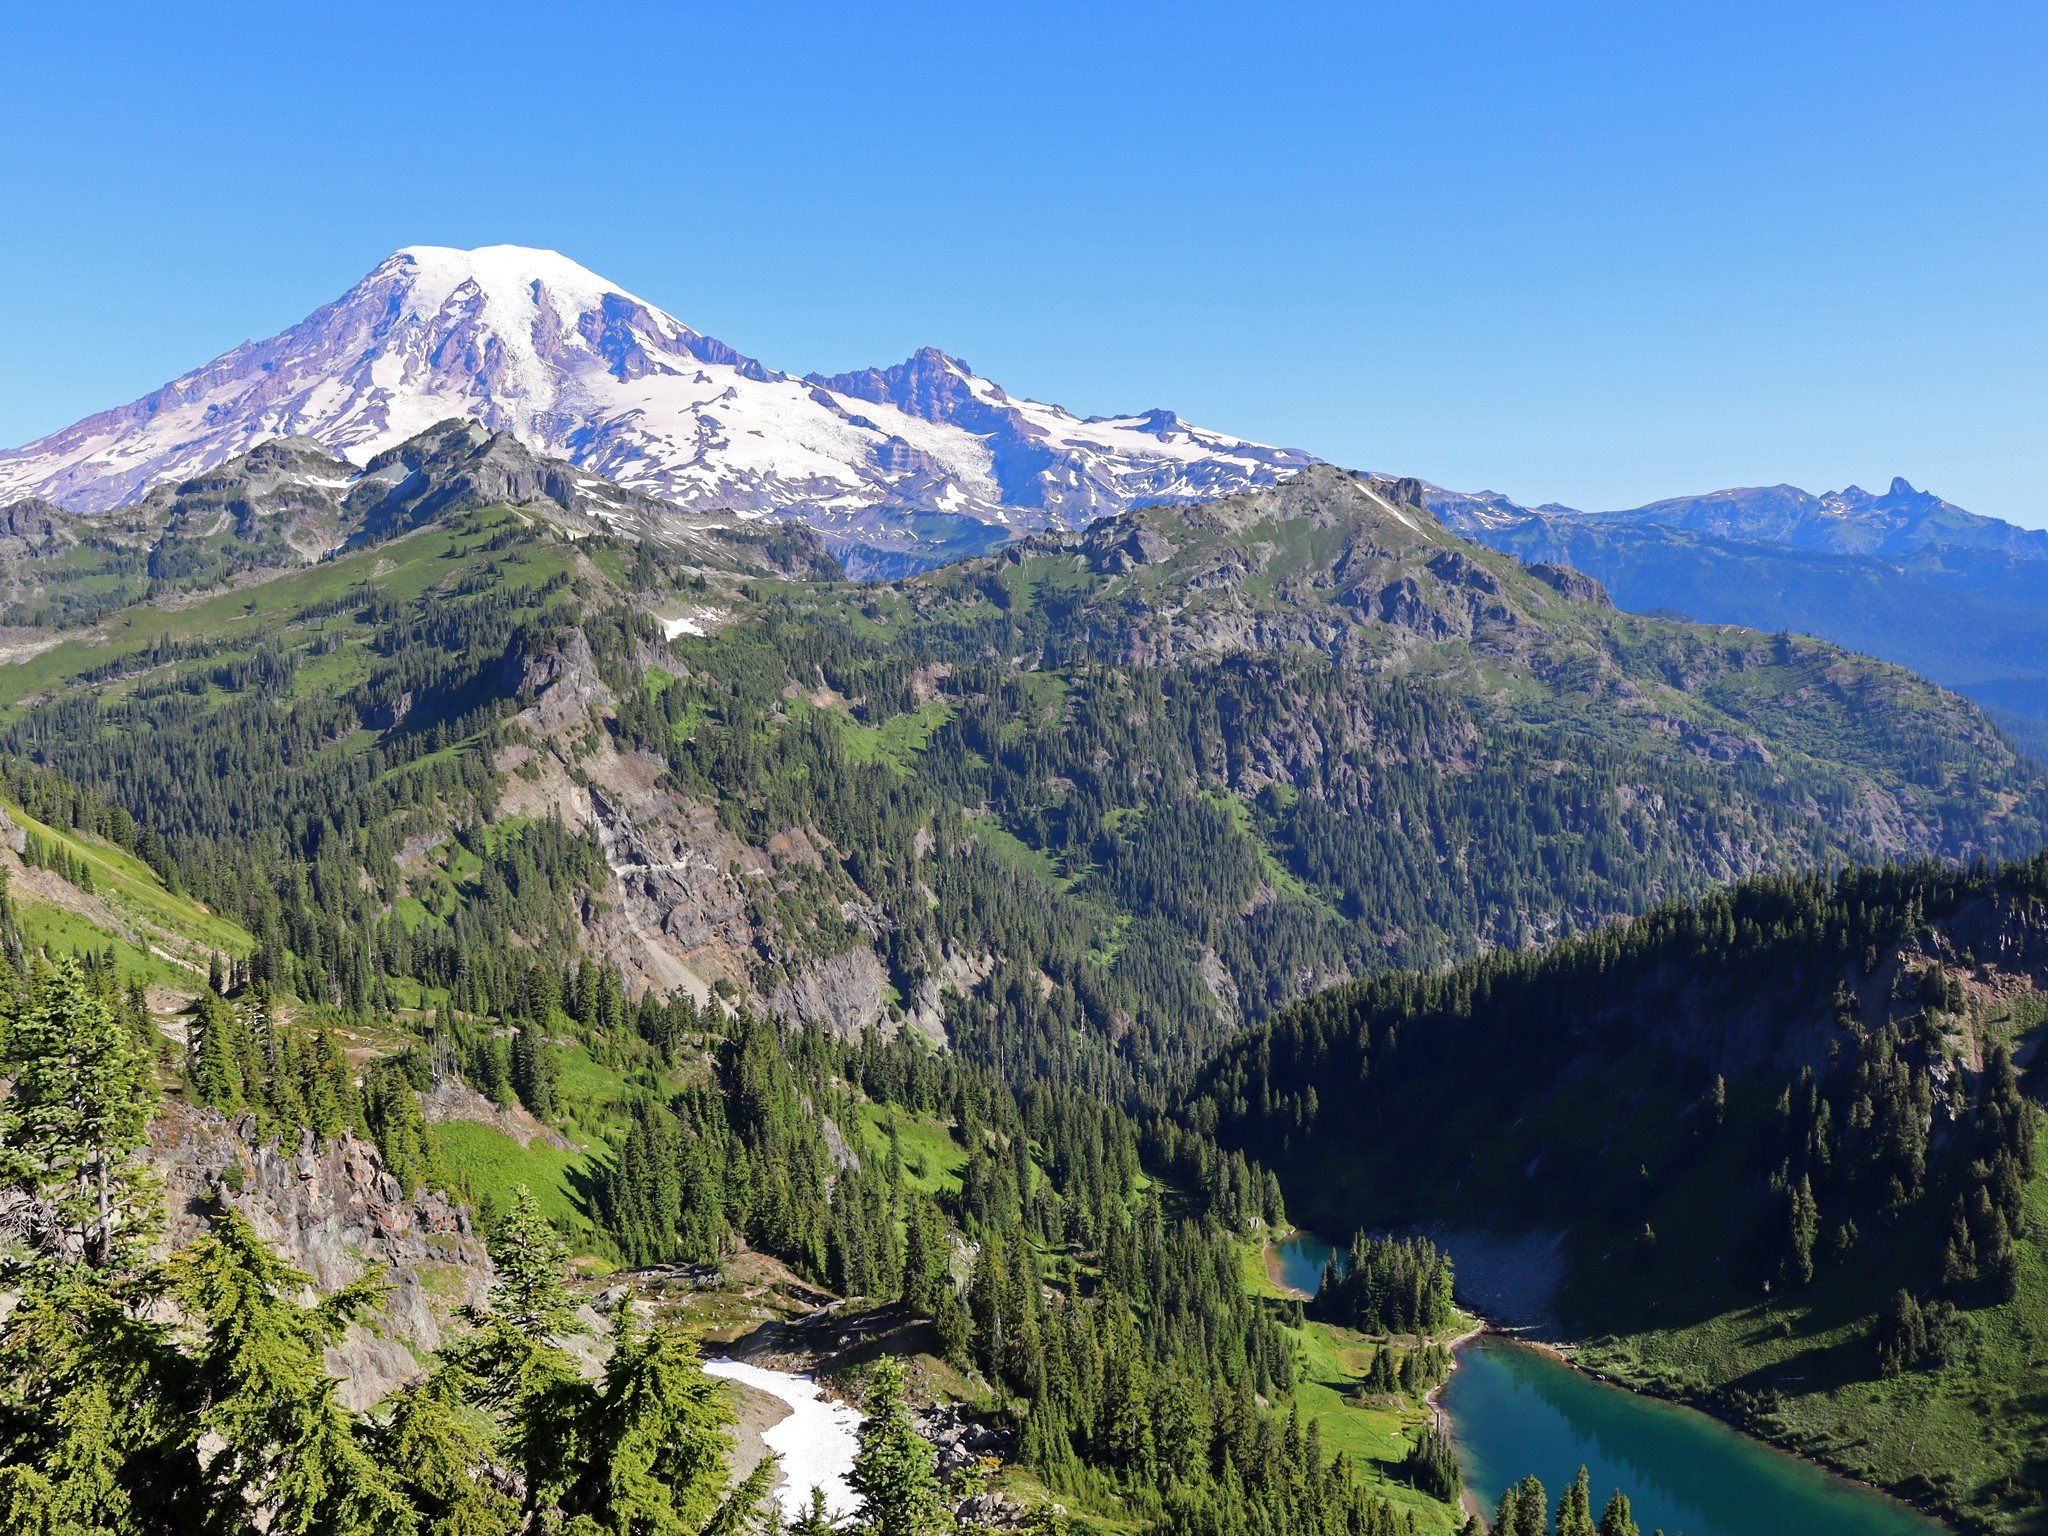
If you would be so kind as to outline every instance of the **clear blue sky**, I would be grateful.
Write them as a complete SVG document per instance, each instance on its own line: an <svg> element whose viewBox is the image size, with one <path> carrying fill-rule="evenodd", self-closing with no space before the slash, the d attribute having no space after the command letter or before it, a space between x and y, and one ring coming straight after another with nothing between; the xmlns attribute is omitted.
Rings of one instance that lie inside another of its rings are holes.
<svg viewBox="0 0 2048 1536"><path fill-rule="evenodd" d="M771 365L801 371L890 362L929 342L1018 392L1098 413L1169 405L1194 421L1453 486L1602 508L1732 483L1881 484L1898 473L1981 512L2048 524L2048 8L2038 4L1005 5L494 5L108 6L25 0L10 11L0 122L0 442L17 443L134 396L243 340L283 329L404 243L554 247Z"/></svg>

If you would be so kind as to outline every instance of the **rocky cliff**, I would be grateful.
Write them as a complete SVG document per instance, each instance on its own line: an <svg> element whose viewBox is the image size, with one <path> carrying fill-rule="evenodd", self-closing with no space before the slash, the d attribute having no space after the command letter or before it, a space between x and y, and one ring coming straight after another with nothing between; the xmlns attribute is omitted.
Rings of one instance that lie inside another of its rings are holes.
<svg viewBox="0 0 2048 1536"><path fill-rule="evenodd" d="M458 1307L484 1301L494 1271L468 1210L437 1191L408 1194L385 1168L374 1145L347 1133L320 1144L308 1134L295 1145L282 1146L259 1139L253 1114L234 1120L173 1102L153 1125L149 1160L165 1182L169 1243L174 1247L200 1237L216 1200L241 1212L286 1261L307 1273L320 1291L331 1292L377 1269L389 1285L382 1307L367 1324L356 1324L327 1354L328 1369L342 1380L339 1399L350 1408L365 1408L423 1372L426 1355L441 1345Z"/></svg>

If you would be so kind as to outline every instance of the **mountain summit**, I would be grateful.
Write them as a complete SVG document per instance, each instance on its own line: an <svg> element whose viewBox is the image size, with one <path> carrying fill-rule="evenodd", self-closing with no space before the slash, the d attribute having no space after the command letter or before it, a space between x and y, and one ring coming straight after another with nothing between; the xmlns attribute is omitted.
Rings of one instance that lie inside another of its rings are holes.
<svg viewBox="0 0 2048 1536"><path fill-rule="evenodd" d="M1309 456L1191 427L1167 411L1083 420L1057 407L1015 398L947 354L926 348L895 368L805 379L770 369L554 252L505 245L466 250L417 245L396 252L337 300L270 340L244 344L142 398L0 455L0 505L31 495L85 513L124 504L162 482L190 478L273 437L302 436L359 464L442 420L466 416L637 491L685 506L790 516L850 542L904 550L935 542L966 549L994 541L996 531L1077 525L1144 501L1191 501L1275 483L1309 462Z"/></svg>

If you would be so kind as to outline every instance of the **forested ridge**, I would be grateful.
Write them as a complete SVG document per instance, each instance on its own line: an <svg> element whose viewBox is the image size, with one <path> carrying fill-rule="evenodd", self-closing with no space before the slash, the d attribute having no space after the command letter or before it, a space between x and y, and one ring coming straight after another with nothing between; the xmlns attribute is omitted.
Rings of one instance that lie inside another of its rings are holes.
<svg viewBox="0 0 2048 1536"><path fill-rule="evenodd" d="M1701 620L1812 634L1904 665L1980 701L2037 755L2042 749L2044 642L2038 562L2017 549L1972 546L1967 535L1951 543L1933 532L1919 545L1857 552L1778 541L1783 530L1669 526L1606 518L1531 514L1496 526L1471 526L1472 537L1525 560L1555 560L1597 577L1631 612L1677 611Z"/></svg>
<svg viewBox="0 0 2048 1536"><path fill-rule="evenodd" d="M1984 1401L2019 1386L2040 1324L2042 1131L2038 1080L2013 1065L2048 1013L2048 855L2000 866L1907 865L1759 879L1534 953L1498 953L1447 971L1391 975L1336 988L1284 1011L1205 1066L1184 1109L1189 1125L1272 1164L1312 1220L1334 1223L1445 1220L1562 1232L1574 1264L1559 1301L1566 1329L1595 1340L1584 1356L1627 1380L1711 1404L1762 1432L1914 1493L1981 1529L2027 1528L2041 1502L2027 1445L2032 1409L1985 1414ZM1921 1450L1966 1421L1990 1464L1968 1479Z"/></svg>
<svg viewBox="0 0 2048 1536"><path fill-rule="evenodd" d="M1887 853L2000 854L2033 846L2048 798L2039 774L1957 701L1825 647L1634 620L1565 594L1437 530L1421 537L1348 482L1305 488L1300 505L1252 499L1241 522L1143 514L883 589L745 580L648 543L558 538L545 521L462 511L366 552L159 619L138 608L113 637L59 647L16 685L0 749L58 772L135 821L152 866L256 936L252 976L352 1010L414 1004L518 937L563 955L612 881L590 828L504 814L509 753L551 748L573 774L592 750L647 757L679 800L705 802L748 847L799 830L832 854L739 892L753 934L726 974L764 999L811 961L870 944L900 1000L949 974L949 956L989 957L1000 969L969 1029L982 1061L1040 1062L1094 1086L1189 1067L1230 1030L1330 980L1548 939L1756 869ZM588 651L595 713L538 741L523 712L558 679L565 644ZM649 603L715 605L718 633L665 641ZM1055 983L1036 1010L1001 1004L1019 973ZM1240 644L1195 641L1249 623Z"/></svg>
<svg viewBox="0 0 2048 1536"><path fill-rule="evenodd" d="M212 975L175 977L138 931L88 950L17 935L1 989L15 1062L39 1071L48 1034L19 1021L74 1015L92 1022L124 1081L283 1147L367 1136L405 1196L441 1188L470 1201L526 1301L499 1294L413 1384L366 1418L325 1398L306 1375L323 1340L376 1300L368 1290L305 1312L295 1279L238 1225L224 1180L210 1235L164 1268L138 1241L150 1221L140 1183L123 1254L111 1227L60 1251L26 1233L23 1281L51 1311L18 1314L79 1340L119 1315L136 1331L120 1377L47 1373L18 1355L8 1442L60 1482L10 1485L25 1512L54 1498L113 1529L147 1528L167 1498L231 1521L292 1509L307 1529L732 1529L754 1518L708 1497L723 1440L715 1409L621 1418L619 1403L659 1380L669 1402L709 1403L682 1339L658 1326L633 1343L623 1311L607 1377L572 1389L552 1319L561 1266L722 1273L743 1254L886 1316L931 1374L1011 1433L1026 1497L1107 1529L1427 1533L1455 1524L1456 1463L1421 1407L1454 1323L1446 1258L1428 1246L1363 1237L1307 1308L1246 1273L1283 1220L1282 1184L1319 1156L1322 1117L1413 1062L1422 1076L1366 1103L1419 1117L1444 1087L1429 1051L1467 1048L1484 989L1620 965L1659 932L1665 965L1741 974L1848 933L1880 943L1888 879L1946 891L1992 875L1860 873L1744 886L1699 906L1657 904L1763 867L1825 868L1866 854L1998 854L2031 845L2048 825L2048 786L1969 708L1911 678L1812 644L1617 616L1562 574L1483 554L1421 519L1413 488L1319 473L1218 509L1150 511L881 588L802 579L805 550L760 542L786 577L526 511L442 502L426 486L365 545L246 586L243 563L188 574L201 595L128 606L89 633L67 631L0 683L0 798L50 831L24 837L18 860L92 897L92 857L128 853L215 926ZM1840 1251L1850 1228L1939 1220L1957 1308L2011 1284L2031 1112L1994 1052L1967 1157L1900 1128L1964 1079L1936 1077L1925 1037L1875 1030L1854 1061L1787 1083L1754 1252L1741 1261L1780 1284ZM243 1326L263 1329L291 1423L253 1427L211 1484L186 1482L192 1403L242 1403L220 1372ZM1370 1005L1406 1055L1366 1028L1351 1079L1321 1056L1273 1053ZM1568 1029L1480 1043L1540 1082L1578 1047ZM1895 1307L1882 1347L1902 1371L1948 1323ZM9 1173L34 1193L63 1183L50 1143ZM211 1343L161 1330L161 1305L213 1318ZM1426 1159L1385 1188L1424 1200L1440 1167ZM110 1442L103 1412L122 1392L145 1404ZM1698 934L1764 932L1734 963ZM587 1468L542 1453L545 1432L589 1449Z"/></svg>

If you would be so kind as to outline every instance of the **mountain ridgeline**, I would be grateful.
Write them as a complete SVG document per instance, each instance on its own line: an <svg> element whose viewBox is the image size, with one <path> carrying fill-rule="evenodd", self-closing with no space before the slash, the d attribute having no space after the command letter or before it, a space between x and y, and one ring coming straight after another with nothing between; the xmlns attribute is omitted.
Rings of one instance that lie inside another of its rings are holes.
<svg viewBox="0 0 2048 1536"><path fill-rule="evenodd" d="M267 445L97 520L17 504L0 564L22 630L0 679L0 783L19 904L0 1016L68 997L116 1047L178 983L197 998L139 1061L192 1127L311 1148L362 1132L400 1202L427 1185L526 1223L519 1265L549 1269L541 1215L586 1259L658 1269L772 1260L789 1287L829 1286L999 1421L1039 1486L1156 1531L1436 1532L1454 1524L1457 1462L1426 1421L1454 1315L1450 1263L1428 1238L1362 1237L1312 1309L1247 1283L1247 1241L1297 1209L1338 1231L1448 1215L1552 1220L1590 1251L1617 1232L1669 1315L1637 1318L1575 1278L1562 1301L1626 1341L1716 1318L1757 1295L1837 1297L1841 1381L1915 1384L2030 1294L2034 1123L2013 1064L2036 1010L2034 918L2048 872L2021 862L2048 838L2048 779L1970 704L1897 668L1816 642L1622 613L1579 571L1517 561L1447 531L1417 484L1312 466L1282 483L1191 506L1149 506L889 583L853 584L810 529L678 511L459 420L391 446L359 470L299 440ZM437 1342L439 1366L406 1402L508 1425L493 1374ZM41 1408L6 1431L29 1460L57 1455L83 1404L40 1375ZM570 1489L530 1469L491 1506L507 1526L560 1513ZM229 1225L213 1258L291 1288ZM1709 1388L1770 1429L1760 1384L1716 1378ZM1658 1202L1701 1198L1731 1219L1725 1234ZM150 1335L171 1403L184 1346ZM350 1420L330 1443L385 1447L380 1428ZM1985 1495L1982 1478L1926 1492L1957 1508ZM233 1209L241 1175L217 1174L206 1197ZM86 945L60 984L44 962Z"/></svg>
<svg viewBox="0 0 2048 1536"><path fill-rule="evenodd" d="M1911 668L1980 702L2037 757L2048 740L2048 533L1973 514L1897 479L1883 494L1850 489L1818 496L1785 485L1661 501L1629 511L1585 515L1559 507L1525 508L1497 497L1430 491L1427 498L1453 528L1525 560L1562 562L1596 577L1630 611L1679 613L1702 621L1810 634Z"/></svg>
<svg viewBox="0 0 2048 1536"><path fill-rule="evenodd" d="M1823 645L1623 615L1576 572L1521 565L1448 534L1405 484L1314 468L1279 488L1190 508L1150 508L887 586L856 587L812 579L833 569L801 530L627 522L608 491L570 486L508 439L452 426L399 449L338 504L357 523L333 557L248 585L127 607L13 668L0 747L67 776L153 829L183 886L257 935L260 979L357 1008L407 986L481 977L500 938L600 954L640 986L728 987L768 1011L849 1032L908 1019L1014 1071L1050 1058L1064 1078L1100 1083L1190 1065L1235 1027L1332 980L1553 938L1760 870L1895 856L2004 856L2037 847L2048 827L2048 782L1968 705L1906 674ZM217 513L218 539L295 548L268 459L224 469L245 511Z"/></svg>

